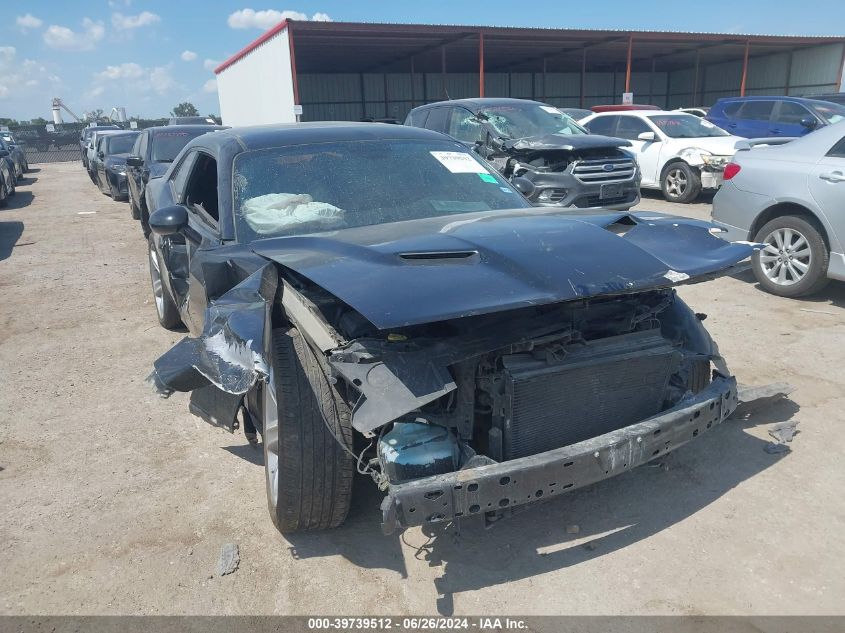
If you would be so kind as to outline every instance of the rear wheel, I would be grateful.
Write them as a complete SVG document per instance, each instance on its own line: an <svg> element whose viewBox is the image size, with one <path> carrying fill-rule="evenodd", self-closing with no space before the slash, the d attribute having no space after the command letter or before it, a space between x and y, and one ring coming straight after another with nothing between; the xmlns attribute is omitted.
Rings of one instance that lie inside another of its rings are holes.
<svg viewBox="0 0 845 633"><path fill-rule="evenodd" d="M181 326L182 322L177 306L163 284L163 276L166 272L157 252L152 235L148 239L148 245L150 272L155 305L159 322L165 329L174 329Z"/></svg>
<svg viewBox="0 0 845 633"><path fill-rule="evenodd" d="M676 162L669 165L664 171L661 181L661 187L664 197L667 201L683 203L691 202L697 198L701 191L701 181L699 172L684 162Z"/></svg>
<svg viewBox="0 0 845 633"><path fill-rule="evenodd" d="M335 528L343 523L349 511L355 467L351 454L352 444L351 411L329 382L320 362L297 330L292 328L273 330L271 372L263 388L263 422L262 427L268 507L274 524L282 533Z"/></svg>
<svg viewBox="0 0 845 633"><path fill-rule="evenodd" d="M822 289L829 281L827 274L830 254L819 228L812 222L798 216L782 216L767 223L756 234L755 241L766 244L765 248L752 254L752 267L757 280L765 290L773 294L785 297L797 297L814 293Z"/></svg>

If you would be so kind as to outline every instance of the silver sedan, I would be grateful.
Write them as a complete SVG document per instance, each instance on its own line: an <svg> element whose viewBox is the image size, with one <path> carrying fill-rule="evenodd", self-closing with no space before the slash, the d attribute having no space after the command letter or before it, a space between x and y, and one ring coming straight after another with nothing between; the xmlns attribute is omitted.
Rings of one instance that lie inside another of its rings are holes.
<svg viewBox="0 0 845 633"><path fill-rule="evenodd" d="M713 200L712 220L727 232L720 235L730 241L747 240L767 245L752 256L752 269L761 286L771 293L786 297L796 297L817 292L831 279L845 280L845 128L844 121L820 129L800 139L756 139L740 144L732 162L725 168L724 183Z"/></svg>

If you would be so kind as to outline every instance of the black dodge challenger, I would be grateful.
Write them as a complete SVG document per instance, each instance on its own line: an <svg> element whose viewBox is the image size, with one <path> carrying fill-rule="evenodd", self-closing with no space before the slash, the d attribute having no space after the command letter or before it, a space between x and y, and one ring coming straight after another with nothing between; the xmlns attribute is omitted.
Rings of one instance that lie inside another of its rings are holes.
<svg viewBox="0 0 845 633"><path fill-rule="evenodd" d="M386 493L382 506L384 531L478 515L493 519L515 507L547 499L637 467L695 438L726 419L738 405L736 382L697 315L676 295L674 287L727 274L752 253L753 244L723 242L708 223L648 214L532 207L511 184L459 143L437 132L394 125L324 123L232 129L201 136L188 143L162 178L150 181L150 270L158 318L164 327L186 326L190 334L157 360L151 379L161 395L190 390L190 410L211 423L263 440L269 512L281 532L340 526L349 512L355 471L371 476Z"/></svg>

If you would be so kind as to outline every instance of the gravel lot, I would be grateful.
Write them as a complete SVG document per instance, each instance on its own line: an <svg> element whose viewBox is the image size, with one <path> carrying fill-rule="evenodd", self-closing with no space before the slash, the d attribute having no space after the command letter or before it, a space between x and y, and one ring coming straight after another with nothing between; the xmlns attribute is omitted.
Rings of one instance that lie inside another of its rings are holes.
<svg viewBox="0 0 845 633"><path fill-rule="evenodd" d="M845 462L841 458L842 412L845 408L845 288L834 283L820 296L797 302L762 293L749 275L682 288L681 293L695 310L709 314L707 325L741 383L758 384L787 379L796 387L793 398L743 421L731 421L669 455L660 467L649 466L540 505L485 531L478 523L465 522L460 534L413 530L386 538L380 532L379 494L365 481L357 481L357 499L347 525L335 532L282 537L274 530L265 507L262 458L242 437L212 428L188 413L185 393L161 401L144 382L153 361L183 335L158 328L151 299L144 240L125 203L116 203L99 193L78 163L43 165L31 173L8 208L0 210L0 571L0 611L4 614L468 614L845 614L845 538ZM798 419L800 432L786 455L764 453L770 423ZM241 562L237 572L218 578L215 567L222 544L239 542ZM648 195L640 207L707 218L709 203L678 207Z"/></svg>

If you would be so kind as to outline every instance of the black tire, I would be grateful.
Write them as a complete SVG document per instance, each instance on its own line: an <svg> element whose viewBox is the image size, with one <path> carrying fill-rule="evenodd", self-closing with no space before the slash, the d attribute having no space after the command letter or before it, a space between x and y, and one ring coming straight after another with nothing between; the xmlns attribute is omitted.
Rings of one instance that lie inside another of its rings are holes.
<svg viewBox="0 0 845 633"><path fill-rule="evenodd" d="M830 257L829 249L822 234L822 229L816 222L808 218L797 216L781 216L766 223L757 233L754 238L756 242L771 242L771 247L754 253L752 257L752 269L759 284L769 293L788 298L800 297L818 292L830 282L827 273ZM780 234L783 240L783 230L791 231L792 236L798 235L805 240L809 251L809 258L797 255L804 252L803 245L799 239L790 243L798 248L786 249L787 253L779 252L776 235ZM795 272L799 264L808 268L800 278L795 281ZM783 282L779 283L770 277L786 268ZM779 262L781 267L772 270Z"/></svg>
<svg viewBox="0 0 845 633"><path fill-rule="evenodd" d="M149 226L149 215L146 209L146 205L143 205L141 209L141 217L140 222L143 234L145 239L149 239L151 234L151 230Z"/></svg>
<svg viewBox="0 0 845 633"><path fill-rule="evenodd" d="M683 161L677 161L665 167L661 176L661 189L665 199L670 202L687 203L694 201L702 191L700 172Z"/></svg>
<svg viewBox="0 0 845 633"><path fill-rule="evenodd" d="M5 186L1 181L0 183L0 188L2 188L3 192L2 198L0 198L0 208L5 208L8 204L8 196L6 195L6 191Z"/></svg>
<svg viewBox="0 0 845 633"><path fill-rule="evenodd" d="M131 218L135 220L140 220L140 212L131 195L131 193L128 197L130 209Z"/></svg>
<svg viewBox="0 0 845 633"><path fill-rule="evenodd" d="M265 478L269 511L274 524L281 533L321 530L339 527L346 519L351 503L355 463L351 455L338 443L338 437L351 452L353 444L350 410L328 380L322 365L298 331L292 328L273 330L271 374L264 388L262 430L262 441L264 448Z"/></svg>
<svg viewBox="0 0 845 633"><path fill-rule="evenodd" d="M166 329L171 330L181 328L183 324L176 304L164 285L162 280L163 276L167 274L166 269L159 257L152 236L148 237L148 255L152 288L154 297L154 304L160 325ZM156 295L160 292L160 297Z"/></svg>
<svg viewBox="0 0 845 633"><path fill-rule="evenodd" d="M7 196L14 196L16 193L16 183L14 178L11 179L11 184L10 188L7 189Z"/></svg>

